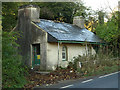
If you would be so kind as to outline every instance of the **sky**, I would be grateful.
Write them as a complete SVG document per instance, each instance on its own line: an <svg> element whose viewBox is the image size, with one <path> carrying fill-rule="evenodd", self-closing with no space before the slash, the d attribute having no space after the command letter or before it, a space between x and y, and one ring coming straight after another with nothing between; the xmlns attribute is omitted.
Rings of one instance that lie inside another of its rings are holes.
<svg viewBox="0 0 120 90"><path fill-rule="evenodd" d="M115 10L119 8L116 7L118 6L118 1L120 1L120 0L82 0L85 3L85 6L90 6L93 10L101 10L102 8L108 12L111 12L111 9L113 10L114 8ZM111 7L109 8L109 7ZM110 8L112 8L110 9Z"/></svg>

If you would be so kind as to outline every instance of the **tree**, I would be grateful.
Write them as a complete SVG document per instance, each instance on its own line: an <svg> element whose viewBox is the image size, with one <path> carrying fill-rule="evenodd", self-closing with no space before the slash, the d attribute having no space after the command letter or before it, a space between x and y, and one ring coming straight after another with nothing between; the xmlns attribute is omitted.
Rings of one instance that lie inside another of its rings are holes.
<svg viewBox="0 0 120 90"><path fill-rule="evenodd" d="M96 18L92 16L89 16L89 20L86 20L85 23L85 27L90 31L95 33L95 29L98 23L98 19L97 21Z"/></svg>
<svg viewBox="0 0 120 90"><path fill-rule="evenodd" d="M86 20L85 26L88 30L93 32L96 33L95 30L97 25L99 24L103 25L101 24L104 24L104 19L106 16L106 12L103 10L93 11L95 10L90 10L91 14L90 12L90 16L89 14L88 17L90 19Z"/></svg>
<svg viewBox="0 0 120 90"><path fill-rule="evenodd" d="M2 26L4 31L11 31L15 26L17 22L17 16L18 18L17 10L18 12L18 7L21 5L27 4L28 3L24 3L10 2L3 2L2 5L2 17L3 15L2 20Z"/></svg>
<svg viewBox="0 0 120 90"><path fill-rule="evenodd" d="M14 32L11 33L3 31L2 38L2 84L3 88L22 88L26 82L25 74L27 74L26 69L25 71L25 66L22 66L22 59L21 55L18 54L18 50L17 47L19 46L15 41L18 35L19 34L17 34Z"/></svg>
<svg viewBox="0 0 120 90"><path fill-rule="evenodd" d="M68 23L72 23L73 21L73 17L78 15L80 16L87 17L88 13L86 12L89 11L88 7L84 6L84 3L80 2L79 3L75 2L36 2L38 3L34 2L19 2L21 3L17 2L4 2L2 5L2 9L3 23L2 21L3 30L10 31L14 28L17 22L17 17L18 17L17 15L18 7L22 5L30 4L34 4L39 6L41 8L40 11L40 18L43 19L55 20L64 22Z"/></svg>
<svg viewBox="0 0 120 90"><path fill-rule="evenodd" d="M104 10L103 12L102 10L98 12L98 18L99 24L104 24L104 17L105 15Z"/></svg>
<svg viewBox="0 0 120 90"><path fill-rule="evenodd" d="M118 39L117 41L119 34L120 36L120 33L118 29L118 14L120 13L116 12L114 13L113 14L112 18L109 19L108 22L101 25L102 24L98 24L98 26L96 28L96 34L106 41L106 42L111 43L115 43L113 44L117 43Z"/></svg>
<svg viewBox="0 0 120 90"><path fill-rule="evenodd" d="M120 12L115 12L112 14L112 18L109 19L108 22L101 25L102 24L98 24L98 25L95 30L97 35L105 41L106 41L107 45L108 43L109 48L113 48L114 55L115 53L118 57L118 54L120 57L120 52L119 54L120 50L120 31L118 27L118 19L119 21L118 16Z"/></svg>

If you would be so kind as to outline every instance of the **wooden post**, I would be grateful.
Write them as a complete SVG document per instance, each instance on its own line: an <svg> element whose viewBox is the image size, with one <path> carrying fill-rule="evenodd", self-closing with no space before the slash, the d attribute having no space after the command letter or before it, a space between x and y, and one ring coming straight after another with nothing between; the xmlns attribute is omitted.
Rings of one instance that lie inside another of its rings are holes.
<svg viewBox="0 0 120 90"><path fill-rule="evenodd" d="M86 42L86 44L86 57L88 53L87 44Z"/></svg>
<svg viewBox="0 0 120 90"><path fill-rule="evenodd" d="M58 60L57 67L59 67L59 41L58 44Z"/></svg>

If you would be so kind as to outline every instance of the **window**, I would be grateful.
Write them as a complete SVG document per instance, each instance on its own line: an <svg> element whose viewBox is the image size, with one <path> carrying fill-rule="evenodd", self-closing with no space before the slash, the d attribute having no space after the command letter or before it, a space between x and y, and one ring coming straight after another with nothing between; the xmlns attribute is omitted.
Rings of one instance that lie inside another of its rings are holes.
<svg viewBox="0 0 120 90"><path fill-rule="evenodd" d="M63 46L62 49L62 59L63 61L67 60L67 50L66 46Z"/></svg>
<svg viewBox="0 0 120 90"><path fill-rule="evenodd" d="M36 55L40 55L40 44L33 44L33 48L34 52Z"/></svg>

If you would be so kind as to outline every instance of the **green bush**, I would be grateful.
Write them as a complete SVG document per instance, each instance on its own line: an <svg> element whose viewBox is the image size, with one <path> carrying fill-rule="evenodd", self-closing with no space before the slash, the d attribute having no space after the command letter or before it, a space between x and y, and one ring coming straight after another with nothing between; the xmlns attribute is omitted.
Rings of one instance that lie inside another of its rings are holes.
<svg viewBox="0 0 120 90"><path fill-rule="evenodd" d="M2 82L3 88L22 88L27 81L26 82L25 74L27 74L26 68L25 67L27 66L23 66L22 61L21 63L22 59L21 55L18 54L18 50L17 48L19 45L14 41L18 40L16 39L18 34L13 32L12 33L4 32L3 31L2 44Z"/></svg>

